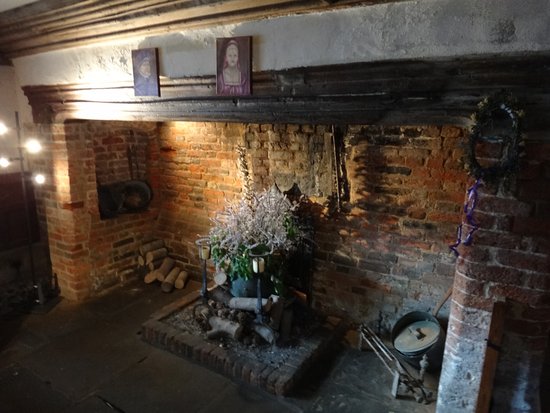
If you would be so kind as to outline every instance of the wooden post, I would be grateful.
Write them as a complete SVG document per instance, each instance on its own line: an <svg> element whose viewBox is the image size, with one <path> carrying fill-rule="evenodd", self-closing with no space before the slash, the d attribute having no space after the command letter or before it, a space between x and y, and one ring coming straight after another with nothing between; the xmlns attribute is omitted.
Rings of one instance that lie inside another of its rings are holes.
<svg viewBox="0 0 550 413"><path fill-rule="evenodd" d="M506 306L506 302L499 301L494 304L491 319L482 373L480 381L479 393L475 413L488 413L492 396L492 390L500 349L502 342Z"/></svg>

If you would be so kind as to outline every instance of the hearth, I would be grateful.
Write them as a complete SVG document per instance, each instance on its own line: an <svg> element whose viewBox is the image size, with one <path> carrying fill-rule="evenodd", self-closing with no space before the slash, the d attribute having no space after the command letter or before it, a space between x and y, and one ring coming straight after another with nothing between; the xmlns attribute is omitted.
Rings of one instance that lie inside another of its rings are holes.
<svg viewBox="0 0 550 413"><path fill-rule="evenodd" d="M450 318L438 402L441 411L474 411L478 402L489 405L492 386L501 411L512 409L517 399L533 407L537 405L541 361L548 343L548 194L540 189L548 185L548 92L539 86L548 83L548 57L544 56L497 56L441 61L406 61L297 69L272 73L254 73L254 96L234 99L213 96L215 78L171 79L162 82L163 98L136 101L127 86L116 88L107 85L92 89L78 85L25 88L36 121L50 144L52 181L57 184L39 190L40 219L47 222L54 271L59 274L63 295L77 300L89 297L134 272L136 250L145 238L161 238L192 279L199 280L201 270L194 243L197 235L207 233L213 213L222 207L224 200L241 196L242 181L238 178L236 146L245 146L251 167L253 185L259 189L275 183L284 191L296 183L310 198L315 231L314 271L307 284L314 309L357 322L377 322L386 331L400 316L425 304L424 312L433 307L444 292L453 285L452 305L441 310L441 318ZM479 225L474 242L457 258L448 252L461 219L466 189L472 184L463 162L471 115L483 97L505 87L518 96L525 111L525 154L511 192L481 188L476 213ZM129 179L126 168L110 162L100 145L116 145L121 136L144 149L140 165L156 196L148 210L101 221L97 205L97 184ZM150 342L174 348L196 360L210 359L249 382L251 368L236 367L226 350L166 324L167 313L143 326ZM105 102L100 95L110 91L113 100Z"/></svg>
<svg viewBox="0 0 550 413"><path fill-rule="evenodd" d="M248 383L276 395L287 395L320 357L344 334L344 324L341 319L333 317L322 319L315 316L304 308L302 313L296 313L294 329L289 339L282 343L272 345L258 338L247 340L234 340L225 335L208 338L208 332L194 319L198 309L204 308L204 301L199 291L195 291L154 314L142 327L142 337L147 342L215 370L231 378ZM253 322L253 316L249 321Z"/></svg>

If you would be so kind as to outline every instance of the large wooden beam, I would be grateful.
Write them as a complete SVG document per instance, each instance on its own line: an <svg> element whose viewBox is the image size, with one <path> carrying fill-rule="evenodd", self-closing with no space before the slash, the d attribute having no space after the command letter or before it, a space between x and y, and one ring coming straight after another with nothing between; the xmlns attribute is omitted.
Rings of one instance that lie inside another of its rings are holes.
<svg viewBox="0 0 550 413"><path fill-rule="evenodd" d="M547 112L550 107L550 56L545 55L519 56L421 61L416 60L315 67L257 73L253 73L253 95L243 97L216 97L215 76L165 80L161 83L161 97L134 97L132 83L84 85L31 86L23 88L32 107L35 121L39 123L71 119L137 120L160 121L183 120L270 123L304 123L421 124L448 123L467 125L479 101L485 96L504 89L514 93L527 112L527 119L531 126L540 126L549 123Z"/></svg>
<svg viewBox="0 0 550 413"><path fill-rule="evenodd" d="M132 36L161 34L166 32L239 22L288 14L319 11L358 5L369 5L401 0L373 0L369 1L351 0L326 1L320 0L137 0L133 1L121 0L102 1L98 0L42 0L20 8L0 13L0 54L10 58L65 48L85 45Z"/></svg>

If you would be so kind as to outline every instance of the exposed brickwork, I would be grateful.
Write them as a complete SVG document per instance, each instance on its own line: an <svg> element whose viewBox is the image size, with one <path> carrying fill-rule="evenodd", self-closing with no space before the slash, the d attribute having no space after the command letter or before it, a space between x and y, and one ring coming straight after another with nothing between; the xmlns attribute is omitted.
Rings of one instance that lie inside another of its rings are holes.
<svg viewBox="0 0 550 413"><path fill-rule="evenodd" d="M509 379L514 359L526 365L522 371L532 389L538 386L538 368L549 331L550 288L548 235L550 203L546 189L550 178L550 145L544 132L529 135L519 179L510 192L482 187L476 215L480 228L471 247L460 247L462 257L457 262L447 247L453 242L468 184L472 183L462 165L465 130L453 126L395 127L349 126L343 129L344 157L349 194L340 213L329 216L328 199L333 190L334 151L331 127L319 125L256 125L178 122L162 124L107 122L73 122L43 126L42 134L47 137L49 158L41 165L52 178L39 192L39 216L46 217L54 272L58 274L64 296L80 299L108 286L131 271L137 247L146 236L164 239L171 253L196 280L201 276L194 240L209 230L211 217L224 206L225 199L233 199L241 195L242 182L238 172L236 147L244 144L255 189L261 189L275 183L284 191L296 183L311 200L315 229L315 268L312 284L313 303L316 308L357 322L378 321L387 329L406 311L431 309L451 284L454 288L439 400L440 411L474 411L483 363L494 300L509 301L498 382L494 394L517 392L521 399L521 385ZM150 211L106 220L99 219L96 180L110 182L129 178L126 154L127 144L137 145L140 170L152 185L155 196ZM204 352L190 345L194 358L215 358L218 367L248 381L274 384L271 372L227 360L214 349ZM450 314L447 305L440 314ZM489 147L486 155L494 156Z"/></svg>
<svg viewBox="0 0 550 413"><path fill-rule="evenodd" d="M452 239L460 213L466 177L461 161L462 154L460 142L463 138L463 130L450 127L400 127L391 128L351 126L346 136L348 177L350 181L350 212L335 218L320 217L319 228L316 238L318 249L314 288L316 304L325 311L335 311L357 320L376 320L381 316L386 327L393 323L398 315L413 310L433 308L452 282L455 261L449 254L447 246Z"/></svg>
<svg viewBox="0 0 550 413"><path fill-rule="evenodd" d="M482 187L476 212L481 228L477 233L473 247L460 247L462 257L457 261L452 306L438 401L438 412L474 412L480 389L487 341L495 300L507 302L504 329L493 389L492 411L539 412L539 379L550 327L550 251L546 229L550 223L547 211L547 190L550 178L548 174L550 143L533 133L535 137L526 139L526 151L528 155L523 162L517 183L509 189Z"/></svg>
<svg viewBox="0 0 550 413"><path fill-rule="evenodd" d="M171 249L191 274L200 274L194 242L198 234L206 233L210 225L209 218L222 207L224 199L239 196L242 185L237 168L236 146L243 143L248 150L249 164L255 187L260 189L275 183L283 190L289 189L294 182L317 204L316 220L317 266L313 284L314 304L321 310L346 316L355 320L377 319L381 310L387 326L396 319L398 313L418 308L419 299L427 308L434 305L451 283L454 265L446 247L455 230L463 197L465 175L460 161L461 151L457 149L462 130L450 127L440 128L350 128L345 138L350 149L346 156L351 189L350 214L328 218L324 204L332 190L332 135L329 127L302 125L238 125L187 123L174 123L163 126L160 151L162 183L161 189L162 205L156 236L165 239Z"/></svg>
<svg viewBox="0 0 550 413"><path fill-rule="evenodd" d="M49 244L53 271L58 275L62 294L71 299L82 299L128 276L135 266L135 252L145 236L151 236L156 215L155 206L145 213L124 215L108 220L101 220L99 214L97 188L96 182L103 180L111 182L130 179L126 150L128 144L134 144L141 148L142 172L150 174L142 156L149 151L149 146L156 144L156 124L126 124L122 122L70 122L64 125L51 125L49 147L53 165L47 185L39 191L47 219ZM107 169L98 172L97 165Z"/></svg>
<svg viewBox="0 0 550 413"><path fill-rule="evenodd" d="M92 292L113 281L116 273L130 269L132 261L132 250L143 236L153 235L166 241L171 253L192 276L199 277L200 271L194 242L198 235L207 233L212 215L223 207L225 200L240 196L242 183L237 167L237 144L247 147L249 166L256 190L276 183L283 191L295 184L316 203L316 272L313 285L314 305L329 313L337 313L358 321L383 317L387 326L396 319L398 313L418 308L418 301L422 301L426 308L433 306L449 285L454 266L446 248L454 230L463 196L464 173L460 161L459 141L463 131L453 127L397 128L350 127L344 137L348 149L345 155L350 189L349 213L327 218L325 204L333 189L332 173L333 161L332 132L328 126L294 125L255 125L177 122L164 124L157 130L154 124L133 124L131 128L123 122L72 122L62 127L53 124L52 147L53 163L57 165L54 190L42 197L53 199L51 218L62 215L81 231L84 241L76 239L65 245L56 240L53 247L63 250L63 254L54 252L56 269L72 278L70 264L60 259L68 250L73 254L87 255L94 263L92 267L79 257L80 274L68 289L84 288L84 277L91 283L85 288ZM155 192L154 207L150 213L122 216L114 220L102 221L98 219L96 181L106 183L130 178L126 150L130 143L138 148L139 160ZM51 239L62 238L61 225L50 229ZM98 279L96 270L104 274Z"/></svg>
<svg viewBox="0 0 550 413"><path fill-rule="evenodd" d="M223 209L225 199L233 199L241 193L242 183L236 168L237 159L236 146L243 143L244 125L237 124L199 123L190 123L177 122L164 125L160 132L159 167L159 181L160 212L155 231L155 237L164 239L171 253L190 274L198 279L201 272L200 263L194 243L198 236L207 234L211 224L210 219L216 211Z"/></svg>

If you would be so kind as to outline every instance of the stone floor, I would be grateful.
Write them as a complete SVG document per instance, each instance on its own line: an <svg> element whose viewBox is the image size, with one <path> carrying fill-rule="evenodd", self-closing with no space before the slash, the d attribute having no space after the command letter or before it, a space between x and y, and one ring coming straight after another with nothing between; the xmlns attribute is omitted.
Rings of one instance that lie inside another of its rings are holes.
<svg viewBox="0 0 550 413"><path fill-rule="evenodd" d="M103 296L82 304L74 304L64 300L46 314L27 314L0 320L0 409L1 413L42 412L77 412L81 413L118 412L134 413L147 412L240 412L309 412L430 413L435 411L435 402L425 406L410 399L395 399L390 395L391 377L373 352L356 350L345 340L311 372L290 397L276 397L243 383L232 381L206 368L146 344L140 337L141 325L155 311L199 287L197 283L191 283L186 289L169 294L163 294L157 286L134 283L118 288Z"/></svg>

